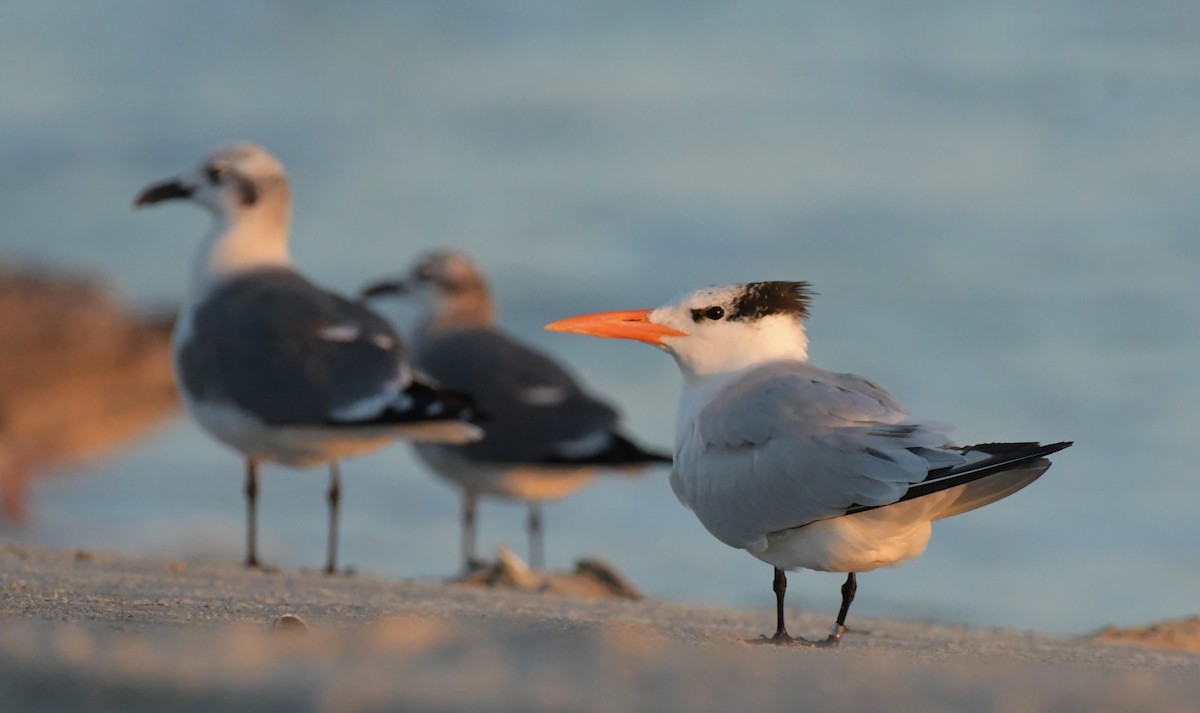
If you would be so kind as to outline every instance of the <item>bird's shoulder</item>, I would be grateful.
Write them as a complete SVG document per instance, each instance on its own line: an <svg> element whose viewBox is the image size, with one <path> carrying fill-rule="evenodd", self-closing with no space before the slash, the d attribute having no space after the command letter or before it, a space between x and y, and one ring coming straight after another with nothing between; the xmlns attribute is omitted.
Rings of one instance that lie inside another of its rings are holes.
<svg viewBox="0 0 1200 713"><path fill-rule="evenodd" d="M384 319L365 306L319 286L293 270L272 268L251 271L229 279L217 287L197 309L195 320L199 328L215 323L224 334L254 334L270 338L263 343L289 347L302 343L319 344L326 348L367 345L387 353L396 353L400 348L398 335ZM239 329L228 329L235 324Z"/></svg>
<svg viewBox="0 0 1200 713"><path fill-rule="evenodd" d="M699 436L709 445L757 445L773 439L813 436L847 427L898 424L912 420L909 411L885 390L867 379L853 374L831 372L803 362L781 361L759 366L736 376L718 389L698 412L695 425Z"/></svg>

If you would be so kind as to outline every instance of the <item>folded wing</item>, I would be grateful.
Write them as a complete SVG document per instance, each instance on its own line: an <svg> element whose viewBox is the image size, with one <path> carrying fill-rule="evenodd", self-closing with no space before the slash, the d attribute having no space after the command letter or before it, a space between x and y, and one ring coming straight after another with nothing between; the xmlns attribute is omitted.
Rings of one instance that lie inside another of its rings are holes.
<svg viewBox="0 0 1200 713"><path fill-rule="evenodd" d="M780 362L755 369L727 385L704 407L683 434L672 480L679 499L694 510L707 529L725 543L738 548L753 547L771 533L842 515L855 506L876 507L899 501L912 486L925 480L932 469L958 467L967 461L947 436L948 425L917 420L885 390L858 376L828 372L801 362Z"/></svg>

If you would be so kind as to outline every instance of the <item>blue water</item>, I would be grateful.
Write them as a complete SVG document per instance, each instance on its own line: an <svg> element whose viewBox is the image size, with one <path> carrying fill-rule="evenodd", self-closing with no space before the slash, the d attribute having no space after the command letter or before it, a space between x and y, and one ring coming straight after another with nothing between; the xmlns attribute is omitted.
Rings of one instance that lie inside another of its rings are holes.
<svg viewBox="0 0 1200 713"><path fill-rule="evenodd" d="M12 3L0 25L0 248L6 256L104 273L131 301L177 302L205 216L185 206L133 213L128 204L144 184L193 167L208 150L231 139L257 139L283 158L294 180L294 256L317 280L347 291L435 246L462 247L488 268L508 329L571 362L592 387L622 405L631 431L650 443L669 445L679 381L670 359L638 345L543 333L541 324L575 312L653 306L699 284L761 279L808 279L819 292L809 330L816 364L870 375L922 416L958 423L958 440L1075 439L1043 480L1006 501L938 525L926 555L912 564L863 576L855 613L1073 632L1195 613L1200 586L1200 495L1192 452L1199 431L1200 295L1200 5L1173 2L965 4L797 3L431 2L401 3ZM163 555L241 556L241 473L238 459L181 419L115 458L39 488L36 523L9 540ZM676 501L663 475L605 481L548 510L548 561L562 567L581 554L607 557L651 595L688 602L759 607L769 622L770 568L713 540ZM398 446L346 464L344 560L388 577L437 577L453 571L458 551L455 496ZM323 474L273 470L265 474L262 517L265 556L277 564L318 566L323 558ZM806 573L793 577L790 602L834 615L839 575ZM524 548L521 508L499 504L482 510L482 542Z"/></svg>

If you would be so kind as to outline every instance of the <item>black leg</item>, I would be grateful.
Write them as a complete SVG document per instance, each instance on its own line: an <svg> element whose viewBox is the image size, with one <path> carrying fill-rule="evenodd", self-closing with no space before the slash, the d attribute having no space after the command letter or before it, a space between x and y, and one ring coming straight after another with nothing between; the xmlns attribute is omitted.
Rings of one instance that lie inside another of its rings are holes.
<svg viewBox="0 0 1200 713"><path fill-rule="evenodd" d="M476 543L476 505L477 495L472 491L468 490L463 492L461 517L462 525L462 545L463 573L470 573L476 565L475 555Z"/></svg>
<svg viewBox="0 0 1200 713"><path fill-rule="evenodd" d="M247 541L245 567L258 568L260 564L256 556L256 505L258 492L257 463L256 459L247 459L245 494L247 506Z"/></svg>
<svg viewBox="0 0 1200 713"><path fill-rule="evenodd" d="M339 463L333 460L330 464L330 484L327 496L329 508L329 523L327 553L327 560L324 572L329 575L336 574L336 562L338 543L338 526L339 506L341 497L340 474Z"/></svg>
<svg viewBox="0 0 1200 713"><path fill-rule="evenodd" d="M774 571L773 588L776 598L777 628L775 634L770 638L763 636L757 639L748 640L749 643L767 643L778 644L809 643L801 639L790 636L786 630L785 621L785 608L784 604L787 587L787 581L785 571L775 567Z"/></svg>
<svg viewBox="0 0 1200 713"><path fill-rule="evenodd" d="M854 599L857 590L856 575L854 572L850 572L841 588L842 600L835 626L826 642L832 645L837 645L845 631L845 622L849 608Z"/></svg>
<svg viewBox="0 0 1200 713"><path fill-rule="evenodd" d="M792 637L787 633L785 623L785 599L787 587L787 581L785 572L777 567L774 571L773 590L776 595L777 623L777 629L772 639L777 641L790 640Z"/></svg>
<svg viewBox="0 0 1200 713"><path fill-rule="evenodd" d="M544 550L541 504L537 502L531 502L529 507L528 524L528 529L530 553L530 565L533 570L540 571L544 565Z"/></svg>
<svg viewBox="0 0 1200 713"><path fill-rule="evenodd" d="M748 643L766 643L784 645L810 645L835 647L839 645L842 635L846 631L845 622L849 608L856 594L857 586L855 573L850 572L841 589L842 599L836 624L828 638L815 641L789 635L785 626L784 604L787 586L786 576L783 570L776 568L774 572L773 589L776 595L777 628L775 634L770 638L763 636L757 639L747 640Z"/></svg>

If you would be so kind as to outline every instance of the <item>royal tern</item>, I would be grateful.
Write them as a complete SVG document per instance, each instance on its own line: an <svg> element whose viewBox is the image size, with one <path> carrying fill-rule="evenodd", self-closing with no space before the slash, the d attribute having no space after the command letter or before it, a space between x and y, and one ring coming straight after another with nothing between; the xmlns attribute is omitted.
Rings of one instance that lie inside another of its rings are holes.
<svg viewBox="0 0 1200 713"><path fill-rule="evenodd" d="M916 558L927 547L932 521L972 510L1014 493L1036 479L1051 465L1045 457L1071 444L999 443L960 447L949 441L946 424L916 419L884 389L859 376L826 371L807 363L807 340L802 320L807 317L811 293L807 283L774 281L711 287L694 290L657 309L580 315L547 325L549 330L643 341L672 354L685 379L679 406L671 484L677 496L717 539L773 565L778 627L768 642L838 644L857 588L856 574ZM785 571L799 568L848 573L835 626L827 639L816 643L790 637L784 623Z"/></svg>
<svg viewBox="0 0 1200 713"><path fill-rule="evenodd" d="M463 566L470 569L475 555L475 513L478 496L487 495L527 502L531 565L537 570L543 563L541 502L566 496L590 482L600 468L634 471L649 465L671 462L670 456L643 450L618 431L619 416L612 406L586 393L571 374L549 357L507 335L495 325L493 301L483 274L465 254L452 251L435 251L421 258L405 278L378 282L365 290L366 297L402 293L422 301L427 314L411 340L418 366L446 386L472 395L484 415L487 434L481 441L465 445L414 444L418 455L434 472L456 484L462 491Z"/></svg>
<svg viewBox="0 0 1200 713"><path fill-rule="evenodd" d="M482 433L465 419L473 412L469 398L439 389L413 375L399 337L383 318L356 302L315 286L293 268L288 248L290 197L288 180L280 161L259 146L241 142L218 150L193 173L146 187L135 200L135 208L171 199L187 199L207 209L215 219L193 262L189 291L173 335L174 366L183 401L191 414L209 433L246 457L247 566L257 566L255 514L260 460L298 467L329 463L329 533L326 572L335 572L340 481L338 460L374 449L401 436L459 443L477 439Z"/></svg>

